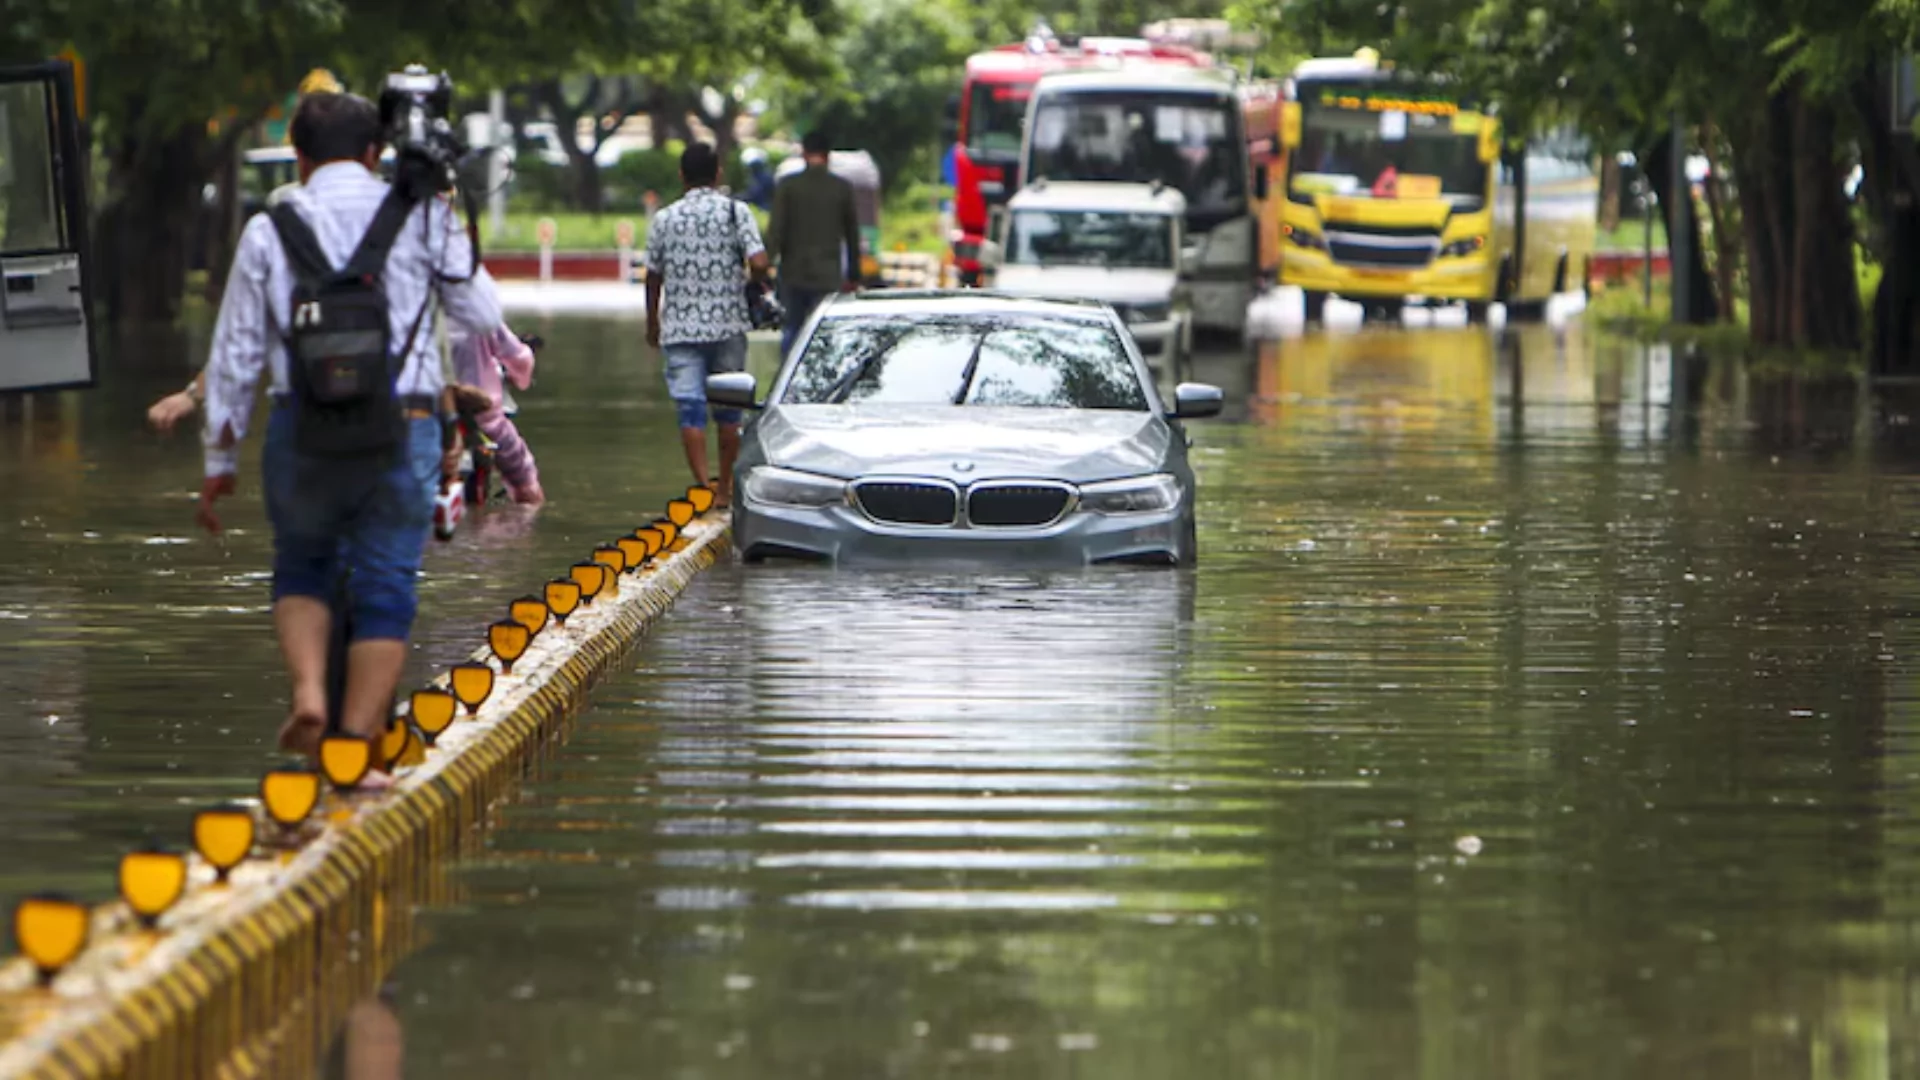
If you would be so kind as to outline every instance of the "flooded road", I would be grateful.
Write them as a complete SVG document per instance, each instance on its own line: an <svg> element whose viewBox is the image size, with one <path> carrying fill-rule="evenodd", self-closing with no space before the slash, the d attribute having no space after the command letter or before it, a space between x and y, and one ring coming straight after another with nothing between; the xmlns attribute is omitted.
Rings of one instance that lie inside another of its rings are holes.
<svg viewBox="0 0 1920 1080"><path fill-rule="evenodd" d="M1761 389L1709 380L1700 424L1675 423L1665 402L1694 390L1660 359L1529 326L1500 345L1476 332L1371 330L1202 359L1197 376L1226 386L1231 418L1195 426L1202 562L1196 571L940 575L722 566L705 575L499 818L484 855L457 871L459 902L419 916L425 945L393 974L390 997L410 1076L907 1077L1892 1077L1920 1071L1912 992L1916 915L1915 486L1909 461L1840 417L1748 425ZM0 723L6 887L55 879L98 896L143 813L175 824L208 796L252 783L279 708L280 678L264 628L263 535L184 544L196 462L190 448L99 434L138 419L132 397L90 400L72 459L17 424L0 459L20 509L7 517L0 692L25 704ZM554 322L548 368L523 415L557 504L532 527L469 536L429 560L422 670L470 646L484 617L681 481L671 417L628 323ZM130 494L105 475L139 456L163 475Z"/></svg>

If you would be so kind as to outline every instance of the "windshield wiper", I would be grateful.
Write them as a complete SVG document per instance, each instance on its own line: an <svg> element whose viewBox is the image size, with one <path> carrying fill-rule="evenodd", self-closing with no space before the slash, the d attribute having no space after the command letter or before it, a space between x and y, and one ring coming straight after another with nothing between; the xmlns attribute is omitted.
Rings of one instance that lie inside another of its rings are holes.
<svg viewBox="0 0 1920 1080"><path fill-rule="evenodd" d="M987 338L992 331L987 331L981 335L970 355L962 374L961 386L951 403L956 406L964 404L970 392Z"/></svg>
<svg viewBox="0 0 1920 1080"><path fill-rule="evenodd" d="M823 399L824 404L841 404L863 376L884 353L879 350L867 354L858 361L829 388Z"/></svg>

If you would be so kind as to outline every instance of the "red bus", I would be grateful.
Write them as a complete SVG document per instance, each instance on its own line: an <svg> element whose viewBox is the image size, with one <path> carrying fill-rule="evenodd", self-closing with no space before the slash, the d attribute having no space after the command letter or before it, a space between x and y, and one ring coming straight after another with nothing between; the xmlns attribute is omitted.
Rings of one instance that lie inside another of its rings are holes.
<svg viewBox="0 0 1920 1080"><path fill-rule="evenodd" d="M1024 43L1005 45L973 55L967 62L962 93L957 103L954 211L956 235L953 240L954 260L963 284L978 284L981 272L980 245L993 235L996 213L1020 187L1019 167L1027 105L1035 83L1045 74L1089 67L1139 63L1167 63L1193 67L1212 66L1210 55L1185 46L1156 44L1142 38L1107 37L1057 38L1042 27Z"/></svg>

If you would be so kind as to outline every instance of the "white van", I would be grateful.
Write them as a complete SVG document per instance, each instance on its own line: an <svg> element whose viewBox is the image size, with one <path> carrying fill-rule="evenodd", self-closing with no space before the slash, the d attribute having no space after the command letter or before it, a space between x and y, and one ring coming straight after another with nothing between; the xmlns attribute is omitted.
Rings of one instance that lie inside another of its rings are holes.
<svg viewBox="0 0 1920 1080"><path fill-rule="evenodd" d="M1090 182L1050 182L1041 180L1019 192L1010 200L999 240L993 286L997 291L1026 296L1101 300L1112 305L1124 318L1149 365L1160 373L1179 374L1191 353L1192 321L1180 275L1186 205L1179 190L1157 184Z"/></svg>

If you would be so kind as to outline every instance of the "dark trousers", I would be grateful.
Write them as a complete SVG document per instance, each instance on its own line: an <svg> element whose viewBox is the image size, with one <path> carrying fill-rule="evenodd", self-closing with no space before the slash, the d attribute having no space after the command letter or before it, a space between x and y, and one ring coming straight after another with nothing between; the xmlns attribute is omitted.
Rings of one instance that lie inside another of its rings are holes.
<svg viewBox="0 0 1920 1080"><path fill-rule="evenodd" d="M781 300L784 310L780 348L782 359L786 358L805 323L819 305L833 294L835 290L810 289L792 286L781 286Z"/></svg>

